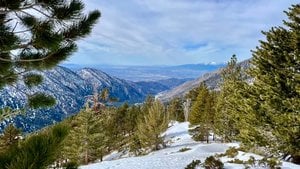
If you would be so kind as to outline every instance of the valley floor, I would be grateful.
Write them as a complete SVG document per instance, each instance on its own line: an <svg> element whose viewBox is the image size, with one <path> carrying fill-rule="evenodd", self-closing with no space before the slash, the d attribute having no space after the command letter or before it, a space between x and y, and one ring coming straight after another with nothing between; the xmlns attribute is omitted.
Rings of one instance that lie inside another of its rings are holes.
<svg viewBox="0 0 300 169"><path fill-rule="evenodd" d="M188 123L176 123L166 131L166 139L168 142L168 147L164 149L154 152L144 156L136 157L130 157L113 160L116 156L116 154L114 154L107 156L105 161L80 167L80 169L184 169L188 164L194 160L201 160L201 163L205 161L206 157L213 155L217 153L223 153L230 147L239 145L236 143L223 144L221 143L214 143L208 144L194 141L188 133L189 125ZM243 169L246 167L241 164L235 164L225 162L232 159L229 158L221 158L225 165L225 169ZM248 160L250 156L254 156L257 159L263 158L257 155L249 153L240 152L236 158L243 160ZM282 167L284 169L300 169L300 165L296 165L288 162L283 162ZM190 150L183 152L179 151L183 148L189 148Z"/></svg>

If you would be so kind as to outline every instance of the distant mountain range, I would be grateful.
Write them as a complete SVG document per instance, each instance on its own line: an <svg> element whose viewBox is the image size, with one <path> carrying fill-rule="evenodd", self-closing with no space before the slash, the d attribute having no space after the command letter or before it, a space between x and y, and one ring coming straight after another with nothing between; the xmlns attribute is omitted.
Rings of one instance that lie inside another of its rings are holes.
<svg viewBox="0 0 300 169"><path fill-rule="evenodd" d="M204 74L196 79L194 80L188 81L180 85L169 90L164 91L156 95L157 98L164 102L166 102L176 97L182 97L186 95L189 91L199 86L199 84L203 82L207 85L209 89L213 90L217 90L221 81L221 72L223 68L220 68L220 69ZM250 59L238 63L241 67L244 70L250 67Z"/></svg>
<svg viewBox="0 0 300 169"><path fill-rule="evenodd" d="M0 108L8 106L14 108L20 108L26 106L26 93L30 93L34 91L41 91L49 94L55 97L57 101L57 105L53 108L34 110L27 108L25 115L19 115L13 118L8 119L0 124L0 131L9 123L13 122L18 127L22 128L26 132L30 132L62 120L67 117L80 111L86 101L87 97L92 95L95 90L99 92L105 88L109 89L111 96L117 98L119 102L115 104L120 104L124 102L133 103L143 102L147 95L155 95L159 94L162 99L167 99L182 94L197 85L199 80L191 81L194 77L198 77L206 72L210 72L224 66L220 65L190 64L191 65L168 66L149 66L145 67L141 66L90 66L94 68L83 68L86 66L70 65L65 65L70 68L59 66L52 70L41 72L44 78L44 83L30 90L21 82L14 85L14 87L10 86L0 90ZM214 73L204 74L200 79L208 78L219 75ZM184 83L184 87L179 86ZM104 70L109 73L101 71ZM172 90L175 86L176 88Z"/></svg>
<svg viewBox="0 0 300 169"><path fill-rule="evenodd" d="M224 64L190 64L174 66L126 66L104 65L85 65L67 64L63 64L63 66L71 69L76 71L85 67L95 68L103 71L107 73L112 76L127 80L134 81L134 82L141 81L153 81L164 80L172 78L181 79L194 79L200 76L205 73L213 71L225 66Z"/></svg>
<svg viewBox="0 0 300 169"><path fill-rule="evenodd" d="M2 128L11 122L15 123L17 127L21 127L26 132L34 131L35 130L62 120L67 117L76 113L81 109L85 102L87 96L92 95L95 89L99 92L105 88L108 88L111 96L117 98L118 98L119 103L126 102L132 103L143 102L143 101L147 95L154 95L161 91L168 90L190 79L175 79L163 80L155 82L134 82L120 79L109 75L99 70L91 68L85 68L75 71L73 71L67 68L58 66L52 70L41 72L44 78L44 82L31 90L27 89L23 83L18 83L13 87L6 87L0 91L0 108L8 106L15 108L25 107L26 103L26 93L30 93L33 91L41 91L49 94L53 96L57 99L57 104L54 108L36 110L26 109L26 115L19 115L14 118L5 120L0 126L0 130Z"/></svg>

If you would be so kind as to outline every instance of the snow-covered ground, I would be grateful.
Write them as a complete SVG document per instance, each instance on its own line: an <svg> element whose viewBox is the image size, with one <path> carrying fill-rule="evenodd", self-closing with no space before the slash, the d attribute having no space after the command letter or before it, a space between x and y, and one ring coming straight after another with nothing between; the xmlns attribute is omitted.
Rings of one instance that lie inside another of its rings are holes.
<svg viewBox="0 0 300 169"><path fill-rule="evenodd" d="M105 158L105 161L80 167L80 169L184 169L188 164L194 160L200 160L204 162L207 156L213 155L217 153L224 153L229 147L238 146L238 143L221 144L223 143L213 143L209 144L197 142L192 139L188 132L189 127L189 123L176 123L166 131L166 139L168 142L168 147L164 149L154 152L144 156L136 157L131 157L123 158L115 160L110 160L117 157L117 153L113 153L113 154ZM224 157L220 159L224 162L226 169L244 169L245 165L228 163L225 162L231 159ZM239 152L239 154L236 158L243 160L248 160L251 155L258 159L262 157L249 153ZM283 162L282 169L300 169L300 166L291 163ZM179 151L183 148L189 148L190 150L182 152Z"/></svg>

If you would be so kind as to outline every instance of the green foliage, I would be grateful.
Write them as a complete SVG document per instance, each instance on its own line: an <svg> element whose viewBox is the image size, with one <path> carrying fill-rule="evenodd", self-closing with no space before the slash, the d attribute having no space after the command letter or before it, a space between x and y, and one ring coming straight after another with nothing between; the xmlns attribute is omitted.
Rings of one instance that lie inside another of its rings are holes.
<svg viewBox="0 0 300 169"><path fill-rule="evenodd" d="M145 152L142 151L142 144L140 139L139 138L138 134L134 134L136 135L133 135L133 138L132 136L129 144L129 151L134 153L134 155L139 156L137 155L141 155Z"/></svg>
<svg viewBox="0 0 300 169"><path fill-rule="evenodd" d="M42 77L34 72L52 68L66 59L76 51L77 47L75 42L80 39L85 37L90 33L92 28L100 16L100 12L97 10L93 11L86 15L84 13L84 4L79 0L62 1L54 0L49 1L45 0L31 1L33 0L24 0L20 1L14 0L8 1L0 1L0 8L6 10L2 10L0 16L0 80L0 89L7 85L11 85L19 80L23 80L29 88L42 82ZM43 107L45 104L38 105L36 101L34 108L39 107Z"/></svg>
<svg viewBox="0 0 300 169"><path fill-rule="evenodd" d="M185 147L183 149L182 147L179 151L179 152L183 152L191 150L191 148Z"/></svg>
<svg viewBox="0 0 300 169"><path fill-rule="evenodd" d="M243 108L247 114L252 116L244 127L247 129L242 135L244 144L251 144L268 147L268 150L274 153L280 153L286 155L291 155L294 163L300 163L300 146L299 142L300 128L300 73L300 56L299 52L300 48L299 41L300 21L299 17L300 11L300 4L292 6L286 13L289 19L284 22L285 27L273 27L268 31L262 33L266 36L266 41L260 41L260 45L253 53L252 66L249 73L254 80L253 84L249 86L249 97L244 99Z"/></svg>
<svg viewBox="0 0 300 169"><path fill-rule="evenodd" d="M193 129L189 130L189 132L192 136L192 138L196 141L207 141L208 143L208 138L210 134L209 131L209 129L202 126L198 126Z"/></svg>
<svg viewBox="0 0 300 169"><path fill-rule="evenodd" d="M0 110L0 121L2 121L6 119L14 116L25 112L24 109L13 109L9 107L5 107L1 109Z"/></svg>
<svg viewBox="0 0 300 169"><path fill-rule="evenodd" d="M215 92L210 92L207 87L207 86L203 83L202 82L198 88L198 94L197 98L193 103L189 118L190 123L194 125L200 125L191 131L195 140L204 141L210 142L209 141L209 135L211 130L212 132L213 128L215 112L214 105L215 107Z"/></svg>
<svg viewBox="0 0 300 169"><path fill-rule="evenodd" d="M201 161L199 160L193 160L192 162L185 167L185 169L197 169L195 168L201 165Z"/></svg>
<svg viewBox="0 0 300 169"><path fill-rule="evenodd" d="M205 110L207 101L207 98L209 94L209 90L208 90L206 85L203 83L201 83L199 89L197 98L193 105L190 113L189 120L191 124L198 124L203 120L202 116L205 114Z"/></svg>
<svg viewBox="0 0 300 169"><path fill-rule="evenodd" d="M209 156L211 157L207 157L205 160L203 165L205 169L222 169L224 168L224 164L218 159L217 159L213 156Z"/></svg>
<svg viewBox="0 0 300 169"><path fill-rule="evenodd" d="M38 85L42 83L43 79L44 78L40 75L34 74L27 74L25 75L24 76L24 83L29 87L37 86Z"/></svg>
<svg viewBox="0 0 300 169"><path fill-rule="evenodd" d="M230 148L226 150L225 155L229 157L229 158L233 158L237 156L238 154L238 150L234 147L230 147Z"/></svg>
<svg viewBox="0 0 300 169"><path fill-rule="evenodd" d="M18 144L20 145L8 147L10 148L4 152L0 153L0 168L7 169L45 169L56 160L59 153L61 149L62 143L64 139L68 133L68 128L63 125L57 125L47 130L37 134L34 134L23 141Z"/></svg>
<svg viewBox="0 0 300 169"><path fill-rule="evenodd" d="M105 115L108 115L104 111L100 113L96 112L89 108L83 110L74 117L72 117L68 123L71 125L70 135L67 137L63 147L62 154L64 159L69 159L74 162L88 164L86 163L92 162L99 158L100 159L103 157L107 150L106 149L107 142L109 141L109 137L107 136L106 132L108 132L105 127L106 122L105 121Z"/></svg>
<svg viewBox="0 0 300 169"><path fill-rule="evenodd" d="M0 153L2 153L4 152L11 147L17 145L18 141L19 141L19 137L21 134L21 130L16 128L11 124L5 128L3 133L0 137Z"/></svg>
<svg viewBox="0 0 300 169"><path fill-rule="evenodd" d="M271 169L278 169L282 168L280 167L282 164L278 159L274 158L262 158L262 159L258 161L258 165L263 167L267 167Z"/></svg>
<svg viewBox="0 0 300 169"><path fill-rule="evenodd" d="M228 161L228 163L242 164L246 163L245 162L239 159L236 159Z"/></svg>
<svg viewBox="0 0 300 169"><path fill-rule="evenodd" d="M69 162L65 164L64 163L64 168L67 169L78 169L79 166L77 162L76 162L70 161L72 162Z"/></svg>
<svg viewBox="0 0 300 169"><path fill-rule="evenodd" d="M246 161L243 162L243 163L246 167L247 168L265 168L276 169L280 169L282 164L281 161L276 158L272 157L274 158L269 158L265 157L259 160L256 160L253 156L249 156L251 157Z"/></svg>
<svg viewBox="0 0 300 169"><path fill-rule="evenodd" d="M44 107L50 107L56 104L56 100L51 96L50 95L46 95L43 93L36 93L34 94L30 96L29 95L28 101L28 105L31 107L37 109L35 108Z"/></svg>
<svg viewBox="0 0 300 169"><path fill-rule="evenodd" d="M99 94L96 93L87 101L86 108L76 115L67 120L66 123L71 124L71 129L70 134L66 140L61 159L69 159L80 164L86 164L99 159L101 162L104 155L105 155L113 150L120 150L125 147L132 148L132 151L139 152L138 141L135 136L136 126L136 121L138 114L140 114L139 108L135 106L130 107L126 103L118 108L106 107L104 103L109 100L109 95L108 90L103 90L105 91Z"/></svg>
<svg viewBox="0 0 300 169"><path fill-rule="evenodd" d="M255 164L256 160L253 156L249 156L251 157L247 160L247 164L251 165L252 166L256 165Z"/></svg>
<svg viewBox="0 0 300 169"><path fill-rule="evenodd" d="M185 118L184 118L183 101L179 98L175 98L171 100L167 107L167 110L170 116L170 120L176 120L174 121L184 122Z"/></svg>
<svg viewBox="0 0 300 169"><path fill-rule="evenodd" d="M222 79L221 90L218 96L216 106L216 110L214 127L215 133L219 136L221 136L223 141L228 142L234 140L239 133L239 127L242 123L243 118L241 118L241 110L240 106L241 102L244 98L243 97L244 92L243 91L246 84L243 80L243 75L241 69L241 67L237 65L237 59L234 54L231 59L226 68L223 69L222 74Z"/></svg>
<svg viewBox="0 0 300 169"><path fill-rule="evenodd" d="M165 111L163 104L158 101L154 101L152 105L150 106L148 111L139 121L137 125L137 133L143 148L154 150L159 150L164 144L163 136L160 135L167 129L169 120L168 116Z"/></svg>

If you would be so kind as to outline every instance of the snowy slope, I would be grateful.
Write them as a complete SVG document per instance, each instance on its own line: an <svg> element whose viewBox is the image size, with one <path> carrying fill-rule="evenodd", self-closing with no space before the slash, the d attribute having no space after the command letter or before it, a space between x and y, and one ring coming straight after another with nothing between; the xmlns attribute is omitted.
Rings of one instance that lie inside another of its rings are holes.
<svg viewBox="0 0 300 169"><path fill-rule="evenodd" d="M205 144L192 140L188 132L188 123L176 123L166 131L166 139L169 143L168 144L168 148L163 149L144 156L123 158L118 160L106 161L103 162L80 167L80 169L183 169L193 160L199 159L203 162L205 158L211 155L218 153L222 153L226 151L226 149L232 146L239 146L235 143L224 144L218 143ZM225 163L225 169L241 169L246 168L242 165L236 164ZM257 158L261 158L259 156L247 153L240 152L238 158L241 158L241 160L247 160L251 155ZM284 162L282 168L287 169L300 169L300 166L289 163ZM183 152L178 151L183 148L190 148L190 150ZM222 161L226 161L229 159L223 158Z"/></svg>
<svg viewBox="0 0 300 169"><path fill-rule="evenodd" d="M155 96L161 100L161 101L166 102L176 97L182 97L188 93L190 91L195 88L199 86L200 83L205 83L208 87L209 89L216 90L219 88L219 85L221 81L221 73L223 69L224 68L219 68L221 69L215 70L216 71L206 73L202 75L198 78L190 81L188 81L178 86L166 91L164 91L156 95L158 96ZM239 66L244 70L249 68L251 59L249 59L238 63Z"/></svg>

